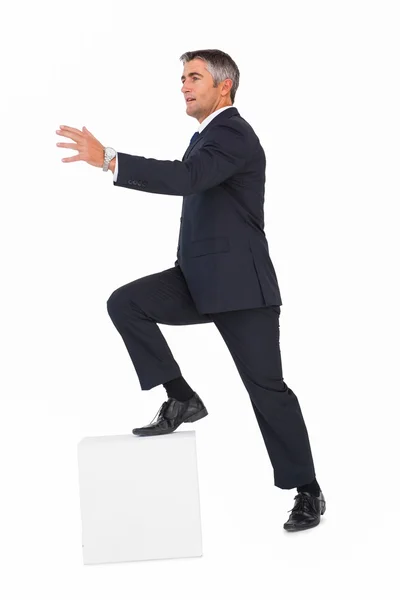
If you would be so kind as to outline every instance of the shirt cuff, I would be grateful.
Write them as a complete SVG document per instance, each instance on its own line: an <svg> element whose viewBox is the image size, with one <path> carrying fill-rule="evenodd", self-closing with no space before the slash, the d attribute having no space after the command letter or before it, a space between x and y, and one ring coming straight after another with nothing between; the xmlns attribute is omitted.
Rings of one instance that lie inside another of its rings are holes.
<svg viewBox="0 0 400 600"><path fill-rule="evenodd" d="M113 182L115 182L117 181L118 173L118 153L116 153L116 160L114 172L113 177Z"/></svg>

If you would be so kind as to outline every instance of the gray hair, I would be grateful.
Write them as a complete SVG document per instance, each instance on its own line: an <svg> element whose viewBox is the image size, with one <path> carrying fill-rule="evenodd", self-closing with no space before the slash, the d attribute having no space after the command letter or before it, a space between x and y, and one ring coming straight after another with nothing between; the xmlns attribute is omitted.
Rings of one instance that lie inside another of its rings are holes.
<svg viewBox="0 0 400 600"><path fill-rule="evenodd" d="M180 59L184 64L187 62L197 58L205 61L207 70L209 71L213 79L215 88L216 86L227 78L232 80L232 86L229 94L233 105L236 93L239 83L240 73L236 64L230 56L222 51L215 49L208 49L204 50L190 51L183 54Z"/></svg>

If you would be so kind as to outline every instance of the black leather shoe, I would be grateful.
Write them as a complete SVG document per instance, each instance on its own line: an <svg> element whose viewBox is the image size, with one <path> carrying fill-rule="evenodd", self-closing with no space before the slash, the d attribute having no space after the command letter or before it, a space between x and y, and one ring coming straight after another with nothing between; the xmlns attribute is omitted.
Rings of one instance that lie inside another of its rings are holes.
<svg viewBox="0 0 400 600"><path fill-rule="evenodd" d="M166 434L170 433L177 429L183 422L194 422L206 416L208 412L198 394L196 393L187 401L179 401L171 396L162 405L149 425L139 428L132 429L132 434L143 436ZM157 420L153 423L157 416Z"/></svg>
<svg viewBox="0 0 400 600"><path fill-rule="evenodd" d="M326 501L321 490L319 496L317 497L307 492L299 492L295 497L295 504L293 509L291 509L291 514L287 522L283 526L286 531L297 531L306 529L317 526L320 522L320 515L323 515L326 509Z"/></svg>

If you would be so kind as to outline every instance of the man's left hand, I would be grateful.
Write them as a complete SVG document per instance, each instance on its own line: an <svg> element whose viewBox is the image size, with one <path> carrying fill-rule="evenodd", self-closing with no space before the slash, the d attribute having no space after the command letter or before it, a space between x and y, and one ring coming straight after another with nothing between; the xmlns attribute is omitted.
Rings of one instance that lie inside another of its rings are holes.
<svg viewBox="0 0 400 600"><path fill-rule="evenodd" d="M82 131L72 127L62 125L59 130L56 131L57 134L71 139L77 143L57 143L57 147L70 148L79 152L78 154L67 158L62 158L63 163L64 162L84 161L93 166L102 168L104 160L104 152L105 148L84 125Z"/></svg>

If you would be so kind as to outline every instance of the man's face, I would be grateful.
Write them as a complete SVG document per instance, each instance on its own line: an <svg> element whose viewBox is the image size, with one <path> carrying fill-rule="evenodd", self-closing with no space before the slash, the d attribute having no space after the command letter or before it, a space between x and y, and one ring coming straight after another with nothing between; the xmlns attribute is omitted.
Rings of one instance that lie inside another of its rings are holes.
<svg viewBox="0 0 400 600"><path fill-rule="evenodd" d="M181 90L185 98L186 110L187 114L196 118L200 123L210 114L219 108L226 105L231 104L229 89L231 85L226 83L232 80L226 80L218 85L218 87L213 87L213 80L211 75L207 69L203 60L199 59L194 59L185 63L182 78L182 86ZM188 98L195 98L189 101Z"/></svg>

